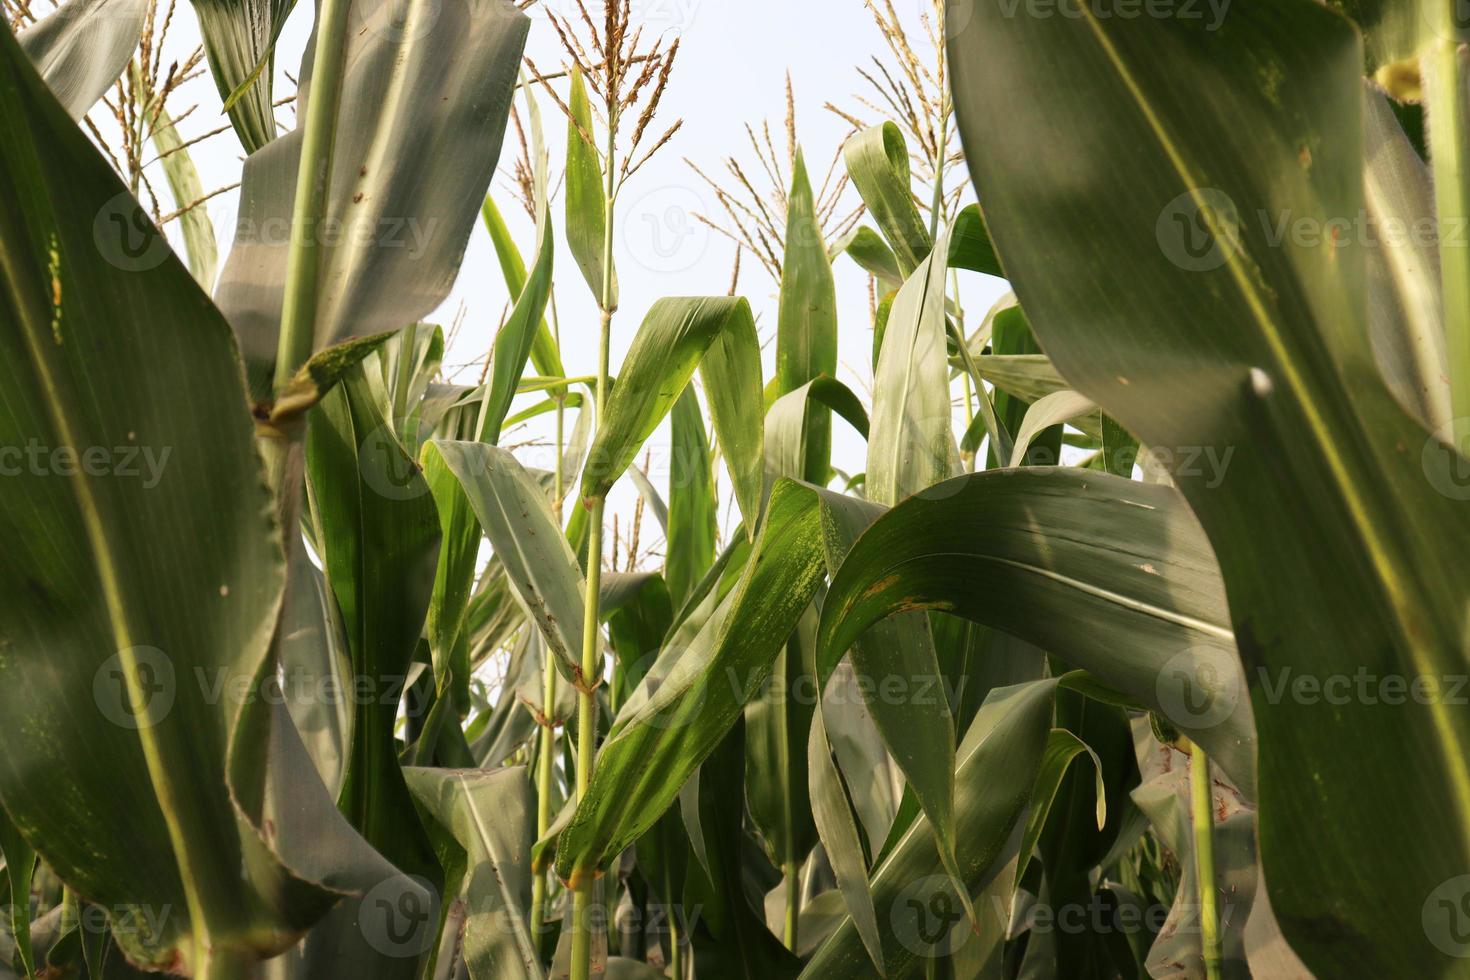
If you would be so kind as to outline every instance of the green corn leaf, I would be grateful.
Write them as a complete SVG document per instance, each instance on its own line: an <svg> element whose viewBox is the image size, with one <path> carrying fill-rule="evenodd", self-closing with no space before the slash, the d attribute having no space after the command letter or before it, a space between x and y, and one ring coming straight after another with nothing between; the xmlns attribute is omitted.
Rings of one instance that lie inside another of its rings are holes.
<svg viewBox="0 0 1470 980"><path fill-rule="evenodd" d="M717 548L718 526L717 502L711 450L693 386L687 386L675 402L671 415L671 461L666 535L667 541L665 571L670 592L676 605L684 602L704 572L714 561Z"/></svg>
<svg viewBox="0 0 1470 980"><path fill-rule="evenodd" d="M144 0L70 0L54 12L19 34L21 47L71 117L79 121L127 69L139 42L147 6Z"/></svg>
<svg viewBox="0 0 1470 980"><path fill-rule="evenodd" d="M583 498L603 497L636 457L638 451L668 413L698 366L719 444L734 484L737 502L749 528L756 526L762 493L763 435L759 345L749 304L743 299L731 297L665 298L654 304L633 340L593 442L582 481Z"/></svg>
<svg viewBox="0 0 1470 980"><path fill-rule="evenodd" d="M780 288L776 348L776 382L778 395L785 395L821 376L835 375L837 368L837 316L835 287L832 270L816 215L812 190L801 151L795 156L785 224L785 247ZM805 464L797 476L818 485L825 485L830 478L831 448L831 417L824 405L808 408L804 437L806 454Z"/></svg>
<svg viewBox="0 0 1470 980"><path fill-rule="evenodd" d="M425 446L425 458L431 468L442 469L458 481L505 571L510 585L543 634L562 674L571 681L579 676L585 582L570 546L551 513L545 493L509 452L484 443L433 441Z"/></svg>
<svg viewBox="0 0 1470 980"><path fill-rule="evenodd" d="M979 622L1031 642L1169 717L1209 750L1248 794L1253 793L1252 762L1254 742L1250 702L1227 699L1239 674L1218 567L1202 531L1176 491L1069 468L995 470L958 477L902 503L878 519L855 543L833 581L823 607L821 658L837 656L872 624L893 613L933 608ZM1191 717L1192 701L1173 697L1173 670L1217 684L1221 702L1212 713Z"/></svg>
<svg viewBox="0 0 1470 980"><path fill-rule="evenodd" d="M1364 211L1362 47L1353 25L1315 3L1235 3L1222 27L1167 18L1123 26L1093 18L1017 23L984 6L950 44L958 119L988 223L1038 338L1063 376L1152 449L1170 452L1172 477L1197 512L1220 559L1248 682L1228 693L1256 700L1260 738L1261 846L1272 905L1293 947L1318 974L1345 977L1456 972L1461 966L1425 929L1425 901L1470 864L1470 718L1436 694L1397 705L1350 695L1345 704L1265 694L1285 670L1323 680L1360 672L1430 685L1464 673L1469 571L1456 546L1470 531L1459 477L1467 464L1444 429L1436 437L1405 413L1383 381L1369 341L1365 238L1353 233L1327 247L1269 235L1273 215L1322 226ZM1078 162L1063 182L1034 166L1042 146L1049 157ZM1334 819L1308 850L1298 847L1300 827L1328 812ZM1023 90L1031 110L1019 120L1010 107ZM1212 54L1208 66L1196 57L1207 38ZM1115 289L1120 278L1148 289Z"/></svg>
<svg viewBox="0 0 1470 980"><path fill-rule="evenodd" d="M580 69L574 68L571 73L567 143L566 188L566 230L568 245L596 301L601 304L604 294L603 271L607 215L607 204L601 150L588 141L596 138L586 86ZM617 307L617 276L614 268L611 285L612 309Z"/></svg>
<svg viewBox="0 0 1470 980"><path fill-rule="evenodd" d="M247 153L255 153L278 136L272 103L274 54L275 45L296 0L194 0L205 50L220 97L225 101L232 125ZM353 14L366 20L372 17L370 6Z"/></svg>
<svg viewBox="0 0 1470 980"><path fill-rule="evenodd" d="M327 861L307 862L290 827L264 839L244 782L230 779L230 752L262 751L236 729L260 675L275 672L270 649L286 569L228 326L32 67L12 34L0 31L0 113L11 133L0 152L0 303L10 314L0 338L0 372L9 395L0 411L0 445L48 447L47 463L0 481L0 501L10 518L1 528L0 711L9 723L9 746L0 761L0 799L19 833L66 885L107 909L116 938L136 962L162 968L203 969L207 958L248 962L280 953L358 881L349 881L355 836L349 831ZM307 760L302 792L333 813ZM318 828L335 835L346 826L327 821ZM278 765L282 778L298 779L297 771Z"/></svg>
<svg viewBox="0 0 1470 980"><path fill-rule="evenodd" d="M458 3L410 5L412 16L433 16L433 24L393 25L393 17L404 12L397 0L372 0L352 14L362 24L346 38L344 93L338 112L327 202L319 226L297 231L317 237L318 303L314 350L347 338L397 330L426 316L448 295L497 162L529 20L507 0L491 0L476 6ZM235 329L245 358L251 394L257 402L270 399L303 130L298 128L251 154L245 163L235 239L216 288L216 299ZM310 56L302 71L302 94L310 101ZM297 120L306 118L306 105L297 105Z"/></svg>
<svg viewBox="0 0 1470 980"><path fill-rule="evenodd" d="M461 876L458 898L464 905L464 918L461 926L464 961L472 980L500 980L507 977L540 978L543 972L528 925L531 890L529 854L535 825L532 785L522 766L487 771L407 768L404 775L417 801L454 844L447 848Z"/></svg>
<svg viewBox="0 0 1470 980"><path fill-rule="evenodd" d="M1028 806L1050 730L1052 699L1059 681L1050 679L998 690L989 697L968 730L958 752L955 816L960 850L958 858L966 888L978 888L1001 855ZM887 976L906 976L922 960L943 958L966 941L974 941L954 886L939 864L932 829L922 817L911 826L873 875L872 890ZM802 972L803 979L864 975L873 968L856 924L849 918L816 950Z"/></svg>
<svg viewBox="0 0 1470 980"><path fill-rule="evenodd" d="M907 280L929 255L934 245L925 222L914 200L909 165L909 151L898 125L888 122L859 132L850 138L843 150L849 176L897 258L901 277Z"/></svg>
<svg viewBox="0 0 1470 980"><path fill-rule="evenodd" d="M439 522L428 484L400 443L372 390L377 375L361 366L332 390L308 417L306 460L308 493L328 584L340 610L354 677L375 693L357 707L341 799L342 810L373 846L406 872L434 878L438 869L428 841L412 809L394 746L397 699L384 695L407 678L427 613L440 546Z"/></svg>
<svg viewBox="0 0 1470 980"><path fill-rule="evenodd" d="M874 405L868 455L866 493L870 499L890 505L958 472L958 452L953 431L946 349L946 283L943 242L908 279L894 301L874 372Z"/></svg>

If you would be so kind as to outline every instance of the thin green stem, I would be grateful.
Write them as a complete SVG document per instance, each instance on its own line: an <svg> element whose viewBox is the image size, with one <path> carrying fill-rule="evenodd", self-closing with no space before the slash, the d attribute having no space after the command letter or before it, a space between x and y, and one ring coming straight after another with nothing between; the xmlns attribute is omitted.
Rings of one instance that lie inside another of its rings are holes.
<svg viewBox="0 0 1470 980"><path fill-rule="evenodd" d="M931 203L930 234L931 241L937 239L941 215L944 205L944 172L950 111L948 98L946 94L940 116L940 128L937 157L934 168L933 194Z"/></svg>
<svg viewBox="0 0 1470 980"><path fill-rule="evenodd" d="M584 798L590 785L595 759L595 745L597 725L596 681L600 678L599 596L601 572L604 499L598 497L592 501L589 534L589 551L584 609L584 627L578 719L576 786L578 801ZM589 980L592 939L595 926L591 914L594 904L595 876L588 874L573 882L573 910L571 962L571 980Z"/></svg>
<svg viewBox="0 0 1470 980"><path fill-rule="evenodd" d="M602 544L605 498L598 497L586 502L590 509L589 547L584 612L583 645L579 697L576 783L579 801L585 796L593 774L597 720L595 688L602 675L599 625L600 617L599 595L603 552ZM604 234L601 277L601 323L595 412L605 412L608 389L610 338L613 313L613 235L616 193L615 158L618 106L615 99L608 100L608 125L605 170ZM597 924L591 921L595 884L595 876L587 875L573 883L573 928L570 971L571 980L590 980L592 939ZM610 84L609 92L617 88Z"/></svg>
<svg viewBox="0 0 1470 980"><path fill-rule="evenodd" d="M783 866L783 875L785 883L786 899L783 941L787 948L793 952L797 949L798 936L800 887L798 863L793 860L787 860Z"/></svg>
<svg viewBox="0 0 1470 980"><path fill-rule="evenodd" d="M683 980L683 966L677 904L673 904L673 887L671 878L666 867L663 875L664 883L663 895L670 904L666 911L665 918L669 926L670 957L669 972L673 980Z"/></svg>
<svg viewBox="0 0 1470 980"><path fill-rule="evenodd" d="M1463 451L1470 443L1470 249L1465 240L1470 213L1470 170L1466 166L1466 132L1463 69L1457 43L1448 39L1435 42L1424 57L1428 108L1427 117L1437 212L1445 331L1455 446Z"/></svg>
<svg viewBox="0 0 1470 980"><path fill-rule="evenodd" d="M1213 850L1213 796L1209 761L1202 748L1197 744L1191 743L1191 799L1197 874L1202 953L1207 980L1219 980L1221 975L1222 953L1217 907L1215 869Z"/></svg>
<svg viewBox="0 0 1470 980"><path fill-rule="evenodd" d="M322 0L317 27L311 90L304 118L300 160L294 198L274 387L279 393L311 355L315 338L320 257L317 227L322 218L329 190L338 108L343 84L347 22L351 0Z"/></svg>
<svg viewBox="0 0 1470 980"><path fill-rule="evenodd" d="M548 652L543 667L542 723L537 772L537 838L545 837L552 820L551 790L554 776L554 760L556 737L553 722L556 707L557 673L554 659ZM563 395L556 395L556 422L553 507L559 527L562 521L565 477L563 460L565 403ZM549 868L534 876L532 885L531 930L534 941L539 944L545 921ZM553 327L559 347L559 332L553 306Z"/></svg>

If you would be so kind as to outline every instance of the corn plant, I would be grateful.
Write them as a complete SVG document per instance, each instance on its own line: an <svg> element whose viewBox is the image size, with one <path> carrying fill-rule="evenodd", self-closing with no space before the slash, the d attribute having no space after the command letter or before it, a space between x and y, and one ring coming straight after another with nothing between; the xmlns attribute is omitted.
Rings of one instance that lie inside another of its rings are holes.
<svg viewBox="0 0 1470 980"><path fill-rule="evenodd" d="M0 638L0 978L638 978L1470 976L1470 774L1465 711L1464 469L1470 387L1465 25L1436 3L1243 0L1213 5L955 0L920 4L917 27L888 0L832 12L878 32L884 54L858 69L864 94L825 107L852 127L811 172L789 80L783 127L732 127L730 155L689 165L718 208L700 217L733 243L734 278L620 317L618 201L682 129L659 116L680 64L680 43L642 29L632 0L574 0L541 12L562 64L523 58L532 19L510 0L321 0L294 97L273 93L275 44L292 4L197 0L201 50L165 70L160 52L176 8L138 0L70 0L50 15L9 0L0 54ZM168 103L206 59L229 126L245 153L233 242L221 267L202 183ZM432 319L483 228L509 297L471 384L444 362L461 329ZM868 398L839 378L839 336L872 336ZM839 318L842 263L868 280L869 318ZM747 252L776 287L770 310L740 294ZM1003 278L1010 289L984 313L964 306L972 276ZM534 465L517 432L550 424L550 468ZM865 441L861 470L839 470L835 425ZM597 323L562 318L556 299L588 289ZM664 486L646 461L664 431L674 465ZM625 478L639 493L630 519L607 505ZM547 120L566 130L566 158L552 161ZM568 370L596 331L594 372ZM186 262L159 229L176 220ZM535 226L517 240L511 204Z"/></svg>

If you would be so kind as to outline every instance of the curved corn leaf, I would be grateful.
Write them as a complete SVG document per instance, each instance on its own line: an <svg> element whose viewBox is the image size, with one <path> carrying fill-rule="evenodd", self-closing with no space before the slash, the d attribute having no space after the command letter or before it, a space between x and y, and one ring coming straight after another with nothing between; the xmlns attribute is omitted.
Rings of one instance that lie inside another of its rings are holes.
<svg viewBox="0 0 1470 980"><path fill-rule="evenodd" d="M992 692L968 730L957 754L955 817L960 850L958 857L966 888L977 889L1002 853L1028 806L1050 730L1052 699L1059 680L1050 678ZM909 828L877 870L871 885L888 976L906 976L920 960L945 956L967 938L970 928L957 904L958 895L939 865L932 829L922 816ZM818 949L803 969L802 978L862 975L871 969L865 947L850 917Z"/></svg>
<svg viewBox="0 0 1470 980"><path fill-rule="evenodd" d="M31 891L36 855L0 808L0 855L4 860L4 889L0 894L4 899L9 937L15 948L15 958L25 977L35 977L35 961L32 944L31 927L32 898ZM0 969L8 965L7 959L0 959Z"/></svg>
<svg viewBox="0 0 1470 980"><path fill-rule="evenodd" d="M543 317L550 298L554 265L554 239L550 225L549 206L544 196L546 177L543 168L537 185L538 209L536 258L509 316L496 335L491 356L489 387L485 394L477 427L479 441L498 443L506 415L518 390L527 361L534 351L538 330L544 328Z"/></svg>
<svg viewBox="0 0 1470 980"><path fill-rule="evenodd" d="M943 241L902 286L893 305L874 372L874 399L867 462L865 492L870 499L891 505L958 472L958 451L953 432L946 348L946 274Z"/></svg>
<svg viewBox="0 0 1470 980"><path fill-rule="evenodd" d="M783 396L820 377L835 375L837 368L837 317L835 284L820 225L816 216L812 190L801 150L796 151L785 221L785 250L781 270L776 347L776 391ZM804 438L806 455L804 467L792 475L823 486L830 480L831 446L831 417L825 406L807 410Z"/></svg>
<svg viewBox="0 0 1470 980"><path fill-rule="evenodd" d="M847 254L865 271L877 280L879 292L885 295L897 290L902 285L905 278L900 269L898 260L893 251L877 232L866 226L859 226L845 236L832 249L832 259L841 254Z"/></svg>
<svg viewBox="0 0 1470 980"><path fill-rule="evenodd" d="M762 491L763 406L759 344L749 304L742 298L728 297L664 298L654 304L634 338L599 425L583 475L581 493L587 499L605 496L670 410L698 366L720 447L732 476L736 497L748 528L754 528L759 514Z"/></svg>
<svg viewBox="0 0 1470 980"><path fill-rule="evenodd" d="M827 710L823 707L817 711L812 723L808 744L807 769L809 776L812 814L823 846L840 888L845 908L873 963L881 965L883 961L882 945L872 896L868 882L869 869L860 827L851 805L827 734L824 715Z"/></svg>
<svg viewBox="0 0 1470 980"><path fill-rule="evenodd" d="M126 70L138 46L147 7L145 0L69 0L51 14L19 34L20 45L70 116L80 121Z"/></svg>
<svg viewBox="0 0 1470 980"><path fill-rule="evenodd" d="M833 581L824 605L819 657L839 656L871 624L899 611L938 609L999 629L1037 645L1156 710L1172 690L1161 675L1166 667L1183 671L1203 665L1239 672L1227 619L1223 586L1208 542L1176 491L1081 470L1050 468L987 471L955 478L909 499L878 519L851 549ZM1250 703L1243 700L1203 720L1191 719L1187 703L1167 701L1161 710L1203 744L1249 794L1254 743ZM1226 694L1232 679L1228 674L1215 681Z"/></svg>
<svg viewBox="0 0 1470 980"><path fill-rule="evenodd" d="M487 196L482 207L482 220L491 238L510 295L519 297L525 289L528 274L521 254L505 223L504 219L491 197ZM541 375L551 377L565 377L565 369L562 365L559 350L544 318L537 327L531 351L531 361Z"/></svg>
<svg viewBox="0 0 1470 980"><path fill-rule="evenodd" d="M358 700L341 797L341 810L366 839L405 872L435 878L438 864L413 810L395 751L396 694L406 680L426 618L440 546L439 521L428 486L394 434L372 387L378 376L365 365L348 374L308 417L306 464L308 493L326 579L341 615L355 682L368 685L374 696Z"/></svg>
<svg viewBox="0 0 1470 980"><path fill-rule="evenodd" d="M428 466L448 470L459 482L506 573L510 585L542 633L563 676L574 681L580 676L579 652L582 633L584 580L570 546L551 513L545 493L509 452L484 443L435 440L427 444L423 454Z"/></svg>
<svg viewBox="0 0 1470 980"><path fill-rule="evenodd" d="M1009 466L1016 467L1024 464L1028 450L1035 439L1051 427L1071 421L1082 415L1096 412L1096 405L1089 399L1073 391L1063 390L1044 396L1027 408L1021 425L1016 433Z"/></svg>
<svg viewBox="0 0 1470 980"><path fill-rule="evenodd" d="M857 396L844 384L832 377L821 376L778 398L767 411L765 423L765 463L768 479L779 477L801 478L807 457L806 440L807 424L814 400L843 418L866 439L869 433L868 416Z"/></svg>
<svg viewBox="0 0 1470 980"><path fill-rule="evenodd" d="M278 954L330 906L337 896L294 873L279 855L286 838L264 839L242 819L226 770L238 716L268 658L285 569L228 326L145 218L132 225L138 206L46 87L9 31L0 32L0 113L11 135L0 147L0 300L9 313L1 338L0 445L48 447L44 461L0 482L0 503L9 517L0 529L0 713L8 720L9 744L0 761L0 800L19 832L66 885L105 907L119 940L137 962L160 968L199 968L205 951L248 958ZM105 214L116 214L144 237L113 239Z"/></svg>
<svg viewBox="0 0 1470 980"><path fill-rule="evenodd" d="M824 570L816 495L809 489L785 480L777 482L755 540L753 555L738 583L712 618L692 638L658 688L647 699L629 699L601 749L591 785L561 835L556 854L557 874L569 882L593 873L649 829L677 795L697 766L715 749L768 676L778 653L813 597Z"/></svg>
<svg viewBox="0 0 1470 980"><path fill-rule="evenodd" d="M315 350L345 338L399 329L432 311L449 293L499 154L529 19L506 0L411 4L409 18L433 17L432 23L395 23L405 0L361 0L352 12L362 25L346 39L344 95L338 113L327 204L319 226L293 232L310 235L319 252L319 294ZM253 399L270 399L302 132L299 128L250 155L245 164L235 239L215 293L239 337ZM310 100L310 55L302 74L301 100ZM307 107L300 105L296 117L304 120Z"/></svg>
<svg viewBox="0 0 1470 980"><path fill-rule="evenodd" d="M504 978L540 978L543 974L527 921L531 895L530 846L534 837L535 811L532 801L532 785L522 767L486 771L407 768L404 775L417 801L455 845L448 848L460 879L455 901L465 906L462 929L463 957L471 980L500 980Z"/></svg>
<svg viewBox="0 0 1470 980"><path fill-rule="evenodd" d="M986 354L976 358L977 369L983 378L1005 393L1026 402L1035 402L1048 395L1068 389L1068 385L1045 354Z"/></svg>
<svg viewBox="0 0 1470 980"><path fill-rule="evenodd" d="M274 69L274 47L297 0L193 0L208 63L220 96L225 102L233 129L247 153L255 153L278 136L272 101ZM409 0L389 0L405 8ZM401 21L407 18L401 8L396 12Z"/></svg>
<svg viewBox="0 0 1470 980"><path fill-rule="evenodd" d="M1230 604L1260 729L1261 847L1272 904L1292 945L1314 971L1340 977L1444 973L1460 965L1427 935L1422 911L1437 887L1470 867L1470 718L1435 695L1390 706L1379 699L1271 697L1284 671L1325 681L1358 673L1441 685L1464 672L1470 572L1454 544L1470 534L1470 513L1462 506L1464 458L1405 414L1385 385L1371 355L1363 290L1366 241L1352 233L1329 248L1271 231L1280 214L1321 226L1363 212L1361 49L1352 25L1313 2L1236 3L1218 32L1174 18L1123 25L1091 17L1019 23L984 5L951 43L955 96L971 169L993 233L1038 337L1063 375L1148 445L1174 453L1173 477L1208 531L1230 589ZM1310 849L1297 846L1302 825L1335 814ZM1199 465L1200 448L1232 455L1222 474ZM1070 161L1065 175L1035 164L1043 146L1049 159ZM1019 120L1012 107L1022 91L1034 112ZM1147 290L1115 289L1121 275Z"/></svg>
<svg viewBox="0 0 1470 980"><path fill-rule="evenodd" d="M963 269L999 277L1004 275L979 206L973 203L961 210L951 225L948 258L949 268Z"/></svg>
<svg viewBox="0 0 1470 980"><path fill-rule="evenodd" d="M892 758L907 780L908 789L934 828L941 863L956 884L963 881L957 858L954 817L955 726L927 616L917 612L884 620L851 645L850 657L860 695ZM855 541L887 510L876 503L824 494L823 518L828 575L835 576ZM816 656L818 690L823 692L844 650L834 647L823 650L819 644ZM967 917L974 919L968 891L960 897ZM875 934L862 937L871 952L878 944ZM845 896L860 889L857 881L844 887ZM860 919L864 907L856 906Z"/></svg>
<svg viewBox="0 0 1470 980"><path fill-rule="evenodd" d="M1374 354L1395 397L1427 428L1434 431L1452 420L1438 247L1428 236L1392 234L1394 228L1424 227L1435 218L1433 192L1427 166L1406 135L1384 95L1373 84L1363 82L1364 164L1364 201L1378 247L1365 251L1368 276L1368 323Z"/></svg>
<svg viewBox="0 0 1470 980"><path fill-rule="evenodd" d="M671 458L666 536L667 540L665 570L669 591L676 605L682 604L715 559L718 535L717 499L711 450L693 386L687 386L675 402L671 415Z"/></svg>
<svg viewBox="0 0 1470 980"><path fill-rule="evenodd" d="M934 244L913 197L909 163L909 151L901 131L895 123L887 122L859 132L848 140L843 151L849 176L878 225L897 259L901 278L908 279L929 255Z"/></svg>
<svg viewBox="0 0 1470 980"><path fill-rule="evenodd" d="M607 203L601 152L588 140L595 139L595 130L585 82L580 68L572 68L570 85L566 175L566 233L569 247L596 301L601 305L604 295L603 268L607 215ZM617 308L617 275L613 268L611 288L611 309Z"/></svg>
<svg viewBox="0 0 1470 980"><path fill-rule="evenodd" d="M1090 757L1095 776L1096 812L1097 829L1102 830L1107 818L1106 792L1103 764L1096 752L1074 733L1065 729L1053 729L1046 745L1033 792L1033 809L1028 817L1019 852L1019 863L1016 874L1017 880L1023 879L1034 848L1039 840L1058 791L1073 761L1083 755Z"/></svg>
<svg viewBox="0 0 1470 980"><path fill-rule="evenodd" d="M807 786L807 746L815 707L810 697L815 673L814 642L818 619L814 608L808 607L775 659L769 676L744 709L745 729L745 793L751 821L764 843L774 866L798 868L818 841Z"/></svg>
<svg viewBox="0 0 1470 980"><path fill-rule="evenodd" d="M174 124L172 117L163 105L156 105L149 111L152 118L151 135L177 209L184 209L177 219L181 227L189 266L195 278L206 291L213 288L218 266L218 251L213 226L207 211L199 204L206 196L198 171Z"/></svg>
<svg viewBox="0 0 1470 980"><path fill-rule="evenodd" d="M468 711L469 662L467 645L462 636L466 608L476 569L481 530L459 480L425 452L423 463L437 505L443 542L429 611L428 636L438 689L442 694L452 688L461 712ZM497 334L492 348L489 384L481 399L474 434L476 441L498 444L505 418L518 391L527 360L533 351L538 329L544 330L544 313L550 297L554 257L554 243L545 193L546 175L544 166L538 166L536 184L538 218L536 259L511 312Z"/></svg>

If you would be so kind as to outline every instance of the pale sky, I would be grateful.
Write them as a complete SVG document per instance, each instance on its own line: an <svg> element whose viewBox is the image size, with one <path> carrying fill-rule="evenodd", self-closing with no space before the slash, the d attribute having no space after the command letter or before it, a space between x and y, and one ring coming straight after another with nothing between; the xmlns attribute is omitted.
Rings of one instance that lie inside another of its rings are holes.
<svg viewBox="0 0 1470 980"><path fill-rule="evenodd" d="M634 0L634 24L681 37L681 52L654 131L682 117L685 123L670 145L634 177L619 199L615 236L622 297L612 343L614 372L647 307L661 296L723 294L729 287L735 246L691 218L691 211L720 216L714 197L684 162L685 156L713 175L730 153L754 168L743 125L770 119L778 148L784 151L785 75L789 68L795 89L799 139L818 186L849 125L822 107L828 100L868 119L876 118L852 97L865 87L855 68L873 56L892 58L861 0ZM461 314L464 322L445 360L447 373L484 356L508 299L488 235L477 224L451 297L427 320L448 327ZM564 242L561 201L552 206L558 244L556 293L566 368L572 377L596 372L597 316L593 300ZM837 260L841 378L869 404L871 335L866 278L846 256ZM777 291L768 274L747 254L739 288L755 308L766 351L766 378L772 373ZM238 180L241 148L228 131L192 150L207 190ZM208 77L192 82L171 104L176 115L194 101L200 106L180 127L186 139L222 124L218 98ZM311 3L300 2L278 47L277 74L296 74L310 25ZM533 7L528 53L545 73L563 64L562 48L541 11ZM1004 288L1002 282L968 274L962 277L969 330ZM499 175L492 189L525 254L534 244L533 226ZM541 102L554 176L560 174L566 127L559 110L543 95ZM837 420L834 464L851 473L863 470L863 442ZM235 217L236 193L230 192L207 202L224 261ZM198 40L190 6L180 0L169 47L183 53ZM917 43L925 37L919 18L931 0L892 0ZM651 439L653 483L666 492L665 438L663 432ZM625 478L609 506L626 522L635 494ZM516 444L550 436L550 422L507 434L502 441ZM461 369L455 380L471 384L479 372L477 367ZM500 163L508 166L517 151L510 135ZM528 464L550 467L543 453L525 452ZM571 0L547 0L555 11L575 11ZM279 112L283 125L295 124L289 106ZM292 91L283 78L276 92ZM538 396L524 396L517 409Z"/></svg>

